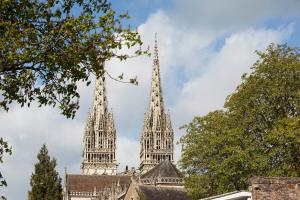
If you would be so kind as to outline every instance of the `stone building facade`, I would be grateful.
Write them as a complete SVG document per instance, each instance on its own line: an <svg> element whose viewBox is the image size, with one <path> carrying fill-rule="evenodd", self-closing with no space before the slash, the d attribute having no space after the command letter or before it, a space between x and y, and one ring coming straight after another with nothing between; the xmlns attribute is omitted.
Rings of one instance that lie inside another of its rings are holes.
<svg viewBox="0 0 300 200"><path fill-rule="evenodd" d="M300 177L294 177L296 178L290 177L255 177L250 179L250 189L252 193L252 200L299 200L300 198Z"/></svg>
<svg viewBox="0 0 300 200"><path fill-rule="evenodd" d="M202 199L200 200L300 200L300 177L254 177L249 180L249 191L239 191L231 192L223 194Z"/></svg>

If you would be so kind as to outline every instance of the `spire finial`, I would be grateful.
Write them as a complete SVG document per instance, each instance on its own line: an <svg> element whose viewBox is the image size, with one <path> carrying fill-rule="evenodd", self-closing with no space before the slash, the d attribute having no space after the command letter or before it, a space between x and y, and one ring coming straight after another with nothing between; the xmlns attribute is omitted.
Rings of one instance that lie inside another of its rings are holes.
<svg viewBox="0 0 300 200"><path fill-rule="evenodd" d="M150 101L150 105L149 110L151 110L154 112L162 113L164 112L164 108L163 101L161 83L160 79L159 60L158 54L157 37L157 33L155 33L155 42L153 56L153 62L152 77L151 88Z"/></svg>
<svg viewBox="0 0 300 200"><path fill-rule="evenodd" d="M155 44L157 44L157 32L155 32Z"/></svg>

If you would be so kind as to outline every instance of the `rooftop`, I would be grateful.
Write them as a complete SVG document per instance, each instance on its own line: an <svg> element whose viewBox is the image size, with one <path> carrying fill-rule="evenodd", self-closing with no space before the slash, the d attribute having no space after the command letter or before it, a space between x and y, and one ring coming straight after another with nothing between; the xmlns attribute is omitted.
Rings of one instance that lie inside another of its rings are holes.
<svg viewBox="0 0 300 200"><path fill-rule="evenodd" d="M163 186L155 187L157 186L149 185L141 185L138 187L140 192L144 195L145 199L150 200L191 200L187 195L183 188L184 187L176 187L168 186L170 187Z"/></svg>
<svg viewBox="0 0 300 200"><path fill-rule="evenodd" d="M172 164L169 160L164 160L146 173L141 176L142 179L147 178L180 178L182 177L180 173L176 167L176 166Z"/></svg>
<svg viewBox="0 0 300 200"><path fill-rule="evenodd" d="M131 180L131 176L119 175L81 175L67 174L67 179L66 186L69 192L92 192L96 190L97 191L102 191L107 187L111 187L112 184L119 184L122 188L127 187L130 185Z"/></svg>

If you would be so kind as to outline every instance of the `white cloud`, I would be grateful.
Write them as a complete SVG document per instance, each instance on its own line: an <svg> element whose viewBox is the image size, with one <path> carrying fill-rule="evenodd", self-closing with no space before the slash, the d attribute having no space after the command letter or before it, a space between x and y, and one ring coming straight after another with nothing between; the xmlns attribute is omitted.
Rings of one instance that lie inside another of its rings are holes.
<svg viewBox="0 0 300 200"><path fill-rule="evenodd" d="M133 140L123 136L124 137L118 137L117 142L117 147L119 150L117 154L117 159L119 163L118 170L120 171L124 171L126 166L130 167L128 168L134 167L138 167L137 164L138 162L139 164L139 152L140 144L138 140Z"/></svg>
<svg viewBox="0 0 300 200"><path fill-rule="evenodd" d="M51 156L57 158L59 170L62 173L64 166L71 167L76 164L79 167L81 143L81 133L84 125L79 121L75 120L74 121L65 119L55 109L47 107L45 108L38 108L34 104L31 109L25 108L22 109L15 105L8 113L0 113L1 129L1 136L11 144L13 149L13 155L5 158L5 165L3 165L3 175L6 177L9 187L4 189L4 193L11 199L24 199L27 193L29 186L29 179L34 167L34 163L36 162L36 156L43 143L46 143Z"/></svg>
<svg viewBox="0 0 300 200"><path fill-rule="evenodd" d="M249 27L251 26L262 25L267 20L278 18L284 18L284 19L296 16L300 16L300 1L296 0L250 0L228 0L224 1L214 0L206 1L208 0L187 0L183 1L179 0L174 0L175 5L172 14L176 21L184 26L191 27L195 27L199 29L213 29L217 33L222 33Z"/></svg>
<svg viewBox="0 0 300 200"><path fill-rule="evenodd" d="M50 156L56 158L58 164L57 168L61 175L63 175L65 166L71 172L76 173L80 172L82 142L82 133L86 117L87 109L92 99L91 100L92 86L88 90L83 84L79 84L79 89L81 96L81 107L74 120L67 119L59 113L59 110L51 107L45 107L39 108L34 103L31 108L21 108L17 105L13 105L8 113L1 111L0 114L0 120L1 124L0 129L1 137L8 141L12 148L13 152L12 156L6 156L4 163L1 167L1 171L8 182L8 188L3 188L3 192L8 199L23 199L27 197L27 193L29 189L29 180L34 168L34 163L38 162L36 157L39 150L44 143L47 145Z"/></svg>
<svg viewBox="0 0 300 200"><path fill-rule="evenodd" d="M272 30L274 29L260 29L256 30L252 29L248 29L242 32L236 33L231 35L225 39L225 44L221 49L210 61L206 66L210 69L197 78L187 81L182 89L181 93L177 97L177 101L173 108L174 112L174 116L180 124L186 123L191 120L193 116L206 114L208 112L213 110L222 108L226 97L235 90L236 86L241 82L240 76L244 73L249 72L252 65L258 57L254 54L255 50L264 50L268 44L272 42L277 43L286 40L290 35L292 31L292 26L289 26L284 29Z"/></svg>

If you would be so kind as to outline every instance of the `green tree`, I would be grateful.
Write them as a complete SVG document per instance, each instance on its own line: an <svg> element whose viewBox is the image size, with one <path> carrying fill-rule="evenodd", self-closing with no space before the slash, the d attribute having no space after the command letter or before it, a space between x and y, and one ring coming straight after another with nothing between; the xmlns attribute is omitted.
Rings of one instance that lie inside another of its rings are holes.
<svg viewBox="0 0 300 200"><path fill-rule="evenodd" d="M113 58L124 60L131 57L149 53L141 49L142 42L138 33L127 27L123 27L129 17L127 13L118 15L112 8L110 3L106 0L0 0L0 109L9 110L9 105L14 102L29 107L34 100L40 106L57 106L64 116L73 118L79 106L79 94L77 90L77 83L83 80L87 85L90 83L88 79L91 73L99 76L104 73L108 73L104 68L104 62ZM0 139L0 151L5 153L7 144ZM134 48L132 55L119 50L124 47L129 49ZM132 78L127 81L136 84L138 79ZM122 81L123 75L115 79ZM0 154L0 162L2 162L2 154ZM6 185L6 181L1 186Z"/></svg>
<svg viewBox="0 0 300 200"><path fill-rule="evenodd" d="M37 101L40 106L49 105L59 107L64 115L68 117L74 117L75 113L79 106L78 102L79 96L76 85L77 82L83 81L89 84L88 78L92 72L98 76L105 72L104 67L105 61L114 58L122 60L149 52L147 51L142 51L141 48L136 48L133 54L122 53L121 49L141 46L142 42L138 33L122 26L129 17L128 14L117 14L112 8L110 3L106 0L2 0L0 3L0 90L2 98L0 100L0 108L7 110L12 102L16 102L22 106L30 106L31 101ZM130 82L137 83L135 79L131 79Z"/></svg>
<svg viewBox="0 0 300 200"><path fill-rule="evenodd" d="M30 181L31 191L29 191L29 200L61 200L62 198L62 192L61 179L55 169L56 165L56 160L54 159L50 159L50 156L48 155L48 151L45 144L44 144L41 149L37 157L39 162L35 164L35 169Z"/></svg>
<svg viewBox="0 0 300 200"><path fill-rule="evenodd" d="M259 58L252 68L252 73L243 75L241 83L233 94L229 95L222 110L212 112L203 117L195 117L193 121L185 126L187 134L180 139L183 149L180 163L182 170L187 174L186 186L190 195L196 199L235 190L247 189L249 178L253 176L300 176L300 54L298 48L291 48L286 45L278 45L270 44L265 52L257 52Z"/></svg>

